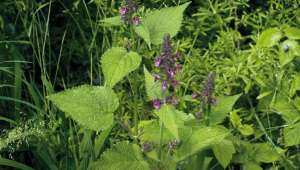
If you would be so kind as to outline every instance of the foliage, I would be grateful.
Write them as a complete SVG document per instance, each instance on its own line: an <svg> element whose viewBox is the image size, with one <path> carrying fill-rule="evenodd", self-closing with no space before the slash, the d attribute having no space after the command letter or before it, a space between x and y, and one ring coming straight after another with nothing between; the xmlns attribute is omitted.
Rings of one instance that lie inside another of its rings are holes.
<svg viewBox="0 0 300 170"><path fill-rule="evenodd" d="M296 170L300 164L299 139L300 127L300 44L300 2L296 0L279 0L257 1L242 0L174 1L167 0L139 1L132 0L116 1L97 0L87 1L75 0L67 1L51 0L47 1L1 0L0 5L0 119L1 123L0 140L0 169L64 169L69 170L94 169L123 170L127 169L154 170L240 169L259 170L283 169Z"/></svg>

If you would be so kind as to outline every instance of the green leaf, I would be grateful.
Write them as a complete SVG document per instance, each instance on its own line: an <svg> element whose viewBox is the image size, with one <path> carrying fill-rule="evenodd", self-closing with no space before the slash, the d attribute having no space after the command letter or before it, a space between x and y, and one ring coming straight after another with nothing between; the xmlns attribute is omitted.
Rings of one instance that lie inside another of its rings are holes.
<svg viewBox="0 0 300 170"><path fill-rule="evenodd" d="M163 98L163 92L161 88L161 83L159 81L155 81L154 78L149 72L146 68L145 66L144 68L145 82L146 90L148 98L148 100L161 99Z"/></svg>
<svg viewBox="0 0 300 170"><path fill-rule="evenodd" d="M297 109L294 105L293 101L289 101L289 99L288 98L283 96L279 96L275 102L271 105L271 109L272 107L277 113L281 115L284 120L289 124L293 123L300 115L298 110Z"/></svg>
<svg viewBox="0 0 300 170"><path fill-rule="evenodd" d="M216 101L216 105L212 107L212 110L209 116L210 122L213 125L221 123L226 117L228 113L232 110L232 106L233 107L235 103L241 95L242 94L236 94L238 95L230 96L225 96L217 97Z"/></svg>
<svg viewBox="0 0 300 170"><path fill-rule="evenodd" d="M171 134L173 134L176 139L179 139L179 128L183 127L184 126L184 122L185 120L189 120L191 118L185 113L177 110L171 105L163 105L160 109L160 110L156 112L157 115L163 123L165 127L169 130Z"/></svg>
<svg viewBox="0 0 300 170"><path fill-rule="evenodd" d="M255 153L254 158L256 162L271 163L276 161L280 158L280 154L277 152L276 148L272 147L270 144L266 143L258 143L260 144L255 144Z"/></svg>
<svg viewBox="0 0 300 170"><path fill-rule="evenodd" d="M106 18L100 21L102 25L103 24L105 26L118 26L122 25L121 17L120 16L116 16L114 17Z"/></svg>
<svg viewBox="0 0 300 170"><path fill-rule="evenodd" d="M96 86L83 85L75 88L70 89L48 96L48 97L57 107L63 111L74 120L86 128L97 131L108 128L112 125L113 121L113 112L118 108L119 104L118 99L116 95L112 89L106 87Z"/></svg>
<svg viewBox="0 0 300 170"><path fill-rule="evenodd" d="M148 45L153 44L158 45L162 43L163 36L167 33L169 33L171 37L173 37L177 34L180 29L182 21L184 11L190 3L191 2L189 2L182 5L175 7L164 8L159 10L155 10L145 15L145 16L142 20L142 24L138 25L140 26L135 27L135 32L145 40Z"/></svg>
<svg viewBox="0 0 300 170"><path fill-rule="evenodd" d="M201 128L196 128L192 131L191 135L185 135L185 138L182 138L182 143L178 149L179 150L176 150L174 154L174 158L178 161L184 160L185 159L205 149L207 149L219 143L224 140L224 139L229 133L226 128L220 127L205 127Z"/></svg>
<svg viewBox="0 0 300 170"><path fill-rule="evenodd" d="M148 163L144 160L141 150L138 145L134 144L130 144L129 142L125 141L116 144L109 149L103 153L99 161L98 161L93 165L93 169L96 170L150 170Z"/></svg>
<svg viewBox="0 0 300 170"><path fill-rule="evenodd" d="M299 73L295 75L292 82L291 90L291 94L292 96L295 95L296 91L299 91L300 89L300 74Z"/></svg>
<svg viewBox="0 0 300 170"><path fill-rule="evenodd" d="M235 129L236 128L237 128L241 126L242 125L241 120L238 114L237 115L237 110L233 110L235 111L230 112L230 119L231 123Z"/></svg>
<svg viewBox="0 0 300 170"><path fill-rule="evenodd" d="M252 126L248 125L247 124L243 125L239 116L237 113L237 111L234 111L230 112L230 120L233 126L239 130L242 135L247 136L252 135L254 132L254 128L253 130Z"/></svg>
<svg viewBox="0 0 300 170"><path fill-rule="evenodd" d="M278 28L270 28L262 32L258 39L257 44L258 47L271 47L275 45L282 37L283 36L281 32Z"/></svg>
<svg viewBox="0 0 300 170"><path fill-rule="evenodd" d="M160 133L160 126L159 121L153 120L149 120L145 121L140 121L139 126L139 128L141 132L140 139L142 143L147 142L153 143L158 145L160 141L161 138ZM166 144L175 138L165 126L163 126L163 133L162 144Z"/></svg>
<svg viewBox="0 0 300 170"><path fill-rule="evenodd" d="M34 169L26 165L13 160L8 159L0 157L0 165L3 166L7 166L16 168L20 170L34 170Z"/></svg>
<svg viewBox="0 0 300 170"><path fill-rule="evenodd" d="M138 68L141 62L141 58L137 53L133 52L127 52L125 48L119 47L113 47L105 52L102 57L101 59L102 69L105 79L105 85L109 87L112 87L124 77L130 73L131 72Z"/></svg>
<svg viewBox="0 0 300 170"><path fill-rule="evenodd" d="M242 135L247 136L252 135L254 132L254 130L252 126L247 124L243 125L241 125L238 129Z"/></svg>
<svg viewBox="0 0 300 170"><path fill-rule="evenodd" d="M289 39L297 40L300 39L300 29L293 27L288 27L284 29L284 31L286 35Z"/></svg>
<svg viewBox="0 0 300 170"><path fill-rule="evenodd" d="M232 156L235 152L235 149L233 143L229 140L224 140L219 143L213 146L213 150L214 154L219 162L222 166L225 169L229 164L232 158Z"/></svg>
<svg viewBox="0 0 300 170"><path fill-rule="evenodd" d="M290 146L299 145L300 143L300 122L295 124L289 125L289 126L284 128L284 142L286 146Z"/></svg>
<svg viewBox="0 0 300 170"><path fill-rule="evenodd" d="M280 47L280 51L279 56L280 65L283 66L291 62L296 56L300 56L300 47L296 41L292 40L287 40L282 43L281 43Z"/></svg>
<svg viewBox="0 0 300 170"><path fill-rule="evenodd" d="M253 162L249 161L250 162L245 163L243 167L243 170L263 170L258 163Z"/></svg>
<svg viewBox="0 0 300 170"><path fill-rule="evenodd" d="M94 152L95 158L98 158L100 154L101 151L105 145L104 145L106 140L108 137L111 131L113 126L110 127L102 131L99 135L95 136L94 143Z"/></svg>

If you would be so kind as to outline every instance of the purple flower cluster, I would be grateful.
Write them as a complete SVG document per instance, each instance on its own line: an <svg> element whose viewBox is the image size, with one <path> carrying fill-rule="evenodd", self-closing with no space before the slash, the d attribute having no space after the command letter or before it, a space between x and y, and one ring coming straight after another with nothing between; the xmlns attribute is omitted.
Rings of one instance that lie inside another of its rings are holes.
<svg viewBox="0 0 300 170"><path fill-rule="evenodd" d="M214 73L210 72L207 77L207 79L204 84L204 88L203 88L201 96L204 103L209 104L214 104L215 102L215 98L213 97L214 87L214 83L215 85L214 81L215 77Z"/></svg>
<svg viewBox="0 0 300 170"><path fill-rule="evenodd" d="M135 14L137 11L138 7L134 1L132 0L124 0L123 5L120 7L119 12L121 16L122 21L126 23L127 24L139 25L141 22L141 21L140 17L135 15Z"/></svg>
<svg viewBox="0 0 300 170"><path fill-rule="evenodd" d="M161 81L162 86L161 87L162 91L166 91L171 88L171 89L175 89L177 87L178 83L178 82L175 78L177 73L182 69L182 65L178 63L181 57L181 56L179 52L173 53L173 48L171 44L171 39L169 34L166 34L163 39L162 50L161 54L157 57L155 58L154 62L154 66L158 68L158 73L154 75L154 79L157 81ZM173 95L167 97L162 101L157 99L153 100L153 104L154 108L159 109L161 104L164 102L176 105L178 102L175 96Z"/></svg>

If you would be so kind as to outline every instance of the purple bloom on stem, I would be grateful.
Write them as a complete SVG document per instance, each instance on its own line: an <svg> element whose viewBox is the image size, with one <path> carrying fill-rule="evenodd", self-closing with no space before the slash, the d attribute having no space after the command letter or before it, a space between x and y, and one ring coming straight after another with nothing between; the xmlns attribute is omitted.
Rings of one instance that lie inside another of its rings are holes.
<svg viewBox="0 0 300 170"><path fill-rule="evenodd" d="M127 11L128 13L128 8L123 6L123 8L122 6L119 10L120 15L126 15Z"/></svg>
<svg viewBox="0 0 300 170"><path fill-rule="evenodd" d="M153 105L154 108L158 110L159 108L160 110L161 105L161 101L158 99L156 99L152 101Z"/></svg>
<svg viewBox="0 0 300 170"><path fill-rule="evenodd" d="M175 72L171 69L169 69L168 72L168 77L173 78L175 77Z"/></svg>
<svg viewBox="0 0 300 170"><path fill-rule="evenodd" d="M161 58L159 57L157 57L154 62L154 65L157 67L159 67L161 63Z"/></svg>
<svg viewBox="0 0 300 170"><path fill-rule="evenodd" d="M132 23L137 26L141 23L141 21L140 17L136 16L135 15L132 19Z"/></svg>
<svg viewBox="0 0 300 170"><path fill-rule="evenodd" d="M203 97L206 101L204 102L211 104L215 103L214 102L213 94L214 88L214 75L211 71L208 75L206 82L205 80L204 88L201 95L202 95L202 99Z"/></svg>
<svg viewBox="0 0 300 170"><path fill-rule="evenodd" d="M151 145L149 143L145 143L142 145L143 151L144 152L149 152L151 149Z"/></svg>
<svg viewBox="0 0 300 170"><path fill-rule="evenodd" d="M174 87L178 85L178 81L176 80L172 80L171 82Z"/></svg>
<svg viewBox="0 0 300 170"><path fill-rule="evenodd" d="M163 55L166 57L171 57L172 53L172 48L170 34L166 34L163 39L162 50Z"/></svg>
<svg viewBox="0 0 300 170"><path fill-rule="evenodd" d="M175 64L175 67L177 72L181 70L182 69L182 65L180 64Z"/></svg>
<svg viewBox="0 0 300 170"><path fill-rule="evenodd" d="M178 52L176 52L175 57L176 59L180 59L181 58L181 54Z"/></svg>
<svg viewBox="0 0 300 170"><path fill-rule="evenodd" d="M164 80L162 83L162 90L165 91L167 90L168 84L167 86L167 81Z"/></svg>

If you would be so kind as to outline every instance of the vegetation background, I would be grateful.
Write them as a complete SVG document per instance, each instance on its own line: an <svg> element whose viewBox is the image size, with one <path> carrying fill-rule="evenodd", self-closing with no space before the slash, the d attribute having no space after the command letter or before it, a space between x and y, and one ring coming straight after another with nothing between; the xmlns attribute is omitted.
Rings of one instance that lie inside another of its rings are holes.
<svg viewBox="0 0 300 170"><path fill-rule="evenodd" d="M83 84L100 85L104 83L103 74L99 63L106 50L116 46L132 49L142 55L142 64L153 70L153 61L160 50L160 46L153 46L150 51L145 42L125 26L117 27L104 26L101 20L118 15L122 1L106 0L0 0L0 7L0 163L0 169L87 169L108 148L114 144L124 140L135 141L136 137L130 133L137 125L134 119L145 120L153 118L151 102L146 100L143 66L130 74L114 87L119 99L120 106L115 113L115 124L110 133L89 131L83 128L66 116L48 100L47 96L60 91ZM272 28L282 29L287 27L300 28L300 0L209 0L205 1L195 0L186 9L180 31L173 40L173 47L184 55L184 68L178 78L181 86L177 93L181 97L177 108L186 112L195 114L199 111L198 102L189 102L187 98L194 93L201 92L208 73L212 71L216 74L215 96L242 94L235 106L232 115L237 114L239 121L235 122L227 118L223 123L239 140L250 143L264 142L281 148L282 155L276 160L259 162L260 166L244 163L239 153L248 153L251 147L245 147L247 151L237 151L243 147L236 147L237 152L226 169L300 169L300 122L299 82L300 63L298 43L294 58L281 61L280 47L262 49L256 46L259 35L265 30ZM146 0L138 2L139 6L146 9L158 9L183 4L188 0ZM290 126L295 129L288 144L283 139L283 128ZM208 169L224 169L212 155L212 159ZM275 94L278 99L276 107L270 108L267 103ZM276 111L287 113L287 119L281 117ZM288 107L293 101L293 108ZM156 169L167 169L165 166ZM293 119L293 123L286 121ZM272 155L267 153L265 157Z"/></svg>

